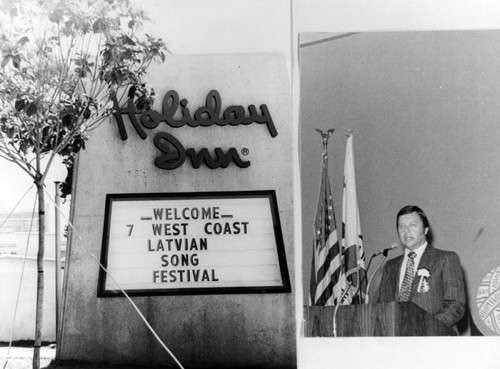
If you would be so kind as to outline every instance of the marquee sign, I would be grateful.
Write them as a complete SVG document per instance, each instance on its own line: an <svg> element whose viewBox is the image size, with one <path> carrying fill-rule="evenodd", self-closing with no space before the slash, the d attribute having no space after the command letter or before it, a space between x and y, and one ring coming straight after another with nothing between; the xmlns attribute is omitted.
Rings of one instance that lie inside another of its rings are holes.
<svg viewBox="0 0 500 369"><path fill-rule="evenodd" d="M246 110L243 105L232 105L227 107L222 111L221 97L218 91L212 89L207 95L205 105L198 108L192 113L185 98L181 99L175 90L169 90L163 98L161 112L151 109L142 112L138 118L134 96L130 97L125 107L121 108L115 96L114 99L114 114L122 140L127 140L128 136L122 116L127 116L139 136L144 140L147 136L145 129L156 129L162 122L173 129L185 126L196 127L208 127L213 125L224 126L229 125L233 126L254 124L262 124L266 126L272 138L276 137L278 133L269 110L266 104L261 104L259 110L253 105L249 105ZM206 147L198 150L191 148L186 149L180 141L170 133L164 131L156 133L154 140L154 144L161 154L155 160L155 166L161 169L172 170L182 166L188 158L193 167L198 168L203 164L212 169L228 167L231 161L240 168L246 168L250 166L250 161L246 161L241 158L237 149L232 147L225 151L220 147L215 148L212 155Z"/></svg>
<svg viewBox="0 0 500 369"><path fill-rule="evenodd" d="M291 292L275 191L252 191L245 192L169 193L147 194L107 194L101 262L108 272L100 271L98 293L99 297L121 296L120 287L131 295L188 294L207 294Z"/></svg>

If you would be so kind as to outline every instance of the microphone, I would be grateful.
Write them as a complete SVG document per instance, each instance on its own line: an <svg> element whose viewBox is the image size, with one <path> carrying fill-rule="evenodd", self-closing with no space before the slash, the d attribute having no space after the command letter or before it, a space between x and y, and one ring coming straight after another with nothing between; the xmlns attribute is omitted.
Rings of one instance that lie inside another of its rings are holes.
<svg viewBox="0 0 500 369"><path fill-rule="evenodd" d="M393 243L390 247L380 250L371 256L369 260L368 264L365 270L365 273L352 297L351 301L353 301L357 297L361 298L360 294L362 285L367 282L368 276L368 271L372 262L375 257L381 254L383 254L384 258L377 268L377 269L368 282L367 288L366 291L366 298L365 302L367 305L369 296L369 291L368 289L371 282L371 280L383 261L384 261L387 256L388 251L398 247L398 245Z"/></svg>
<svg viewBox="0 0 500 369"><path fill-rule="evenodd" d="M373 256L377 256L381 254L385 254L389 251L398 247L398 245L396 244L394 244L387 248L383 249L382 249L375 253Z"/></svg>

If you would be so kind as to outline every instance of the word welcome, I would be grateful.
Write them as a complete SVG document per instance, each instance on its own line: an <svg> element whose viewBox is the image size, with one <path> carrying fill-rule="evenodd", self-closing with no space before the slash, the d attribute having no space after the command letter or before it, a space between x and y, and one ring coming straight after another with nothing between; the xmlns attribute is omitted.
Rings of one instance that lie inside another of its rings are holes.
<svg viewBox="0 0 500 369"><path fill-rule="evenodd" d="M219 207L215 206L216 207L185 207L181 209L177 208L153 208L154 220L179 220L186 219L184 220L195 219L220 219L220 212Z"/></svg>
<svg viewBox="0 0 500 369"><path fill-rule="evenodd" d="M222 112L221 95L215 90L211 90L207 95L205 105L196 109L192 115L186 98L181 99L175 90L170 90L165 95L162 102L162 112L153 109L149 109L141 114L139 120L137 117L134 97L130 97L125 107L121 108L115 96L113 100L115 112L114 114L122 140L127 140L128 137L122 115L126 115L139 136L144 140L147 136L145 129L156 129L162 122L173 128L179 128L184 126L197 127L208 127L213 125L226 126L248 125L253 123L266 125L270 134L274 138L278 133L268 108L266 104L260 105L260 114L254 104L247 107L248 113L242 105L231 105ZM170 170L180 167L189 158L193 167L198 168L203 164L212 169L221 168L227 168L231 162L241 168L248 168L251 162L242 160L237 149L232 147L225 151L219 147L215 148L213 156L207 148L196 149L192 148L185 148L179 140L171 134L166 132L158 132L154 138L154 144L161 153L155 160L155 164L158 168Z"/></svg>

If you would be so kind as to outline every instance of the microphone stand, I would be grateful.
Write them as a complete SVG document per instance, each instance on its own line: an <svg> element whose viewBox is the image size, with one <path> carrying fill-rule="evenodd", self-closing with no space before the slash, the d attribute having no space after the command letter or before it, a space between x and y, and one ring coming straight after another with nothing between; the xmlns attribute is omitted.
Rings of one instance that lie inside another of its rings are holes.
<svg viewBox="0 0 500 369"><path fill-rule="evenodd" d="M352 282L348 281L348 285L344 292L343 293L338 304L335 305L333 316L333 336L336 337L337 337L337 332L336 317L339 306L341 305L347 293L351 287L352 286Z"/></svg>
<svg viewBox="0 0 500 369"><path fill-rule="evenodd" d="M372 280L378 270L387 257L388 253L391 249L392 248L387 248L389 249L385 249L382 253L383 257L381 261L378 265L375 271L370 278L367 285L366 292L366 298L364 303L368 305L369 297L369 288ZM372 255L368 263L366 270L366 272L363 277L356 291L353 296L353 299L357 296L360 291L361 287L366 280L368 275L368 271L373 260L375 256L381 255L379 254L381 253L377 253ZM361 301L361 297L360 295L360 299Z"/></svg>
<svg viewBox="0 0 500 369"><path fill-rule="evenodd" d="M348 285L343 293L339 302L337 305L335 305L333 316L333 336L337 337L336 315L339 307L343 301L347 293L352 286L352 281L347 281ZM381 261L378 265L375 271L370 278L367 285L366 297L365 304L368 304L369 298L369 288L374 276L377 272L387 257L388 253L391 249L390 247L382 252L383 257ZM367 279L368 271L372 262L374 257L380 255L380 253L376 253L371 256L366 269L366 272L362 279L353 296L353 300L359 292L362 285Z"/></svg>
<svg viewBox="0 0 500 369"><path fill-rule="evenodd" d="M366 297L365 304L368 304L369 302L369 289L372 281L377 272L387 257L388 251L391 249L387 249L382 253L383 257L380 262L377 266L374 272L370 278L368 282L367 287Z"/></svg>
<svg viewBox="0 0 500 369"><path fill-rule="evenodd" d="M373 254L370 259L367 266L366 271L366 272L360 282L354 294L353 293L352 301L357 296L360 291L361 287L366 280L367 279L368 271L372 262L373 258L377 255L375 254ZM362 302L361 299L362 301L361 295L358 297L360 298L360 302ZM368 288L367 290L367 295L368 293Z"/></svg>

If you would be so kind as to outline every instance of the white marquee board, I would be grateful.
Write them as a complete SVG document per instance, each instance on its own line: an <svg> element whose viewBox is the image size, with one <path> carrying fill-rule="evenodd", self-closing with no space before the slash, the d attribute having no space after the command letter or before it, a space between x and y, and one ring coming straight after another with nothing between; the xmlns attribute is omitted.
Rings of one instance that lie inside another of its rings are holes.
<svg viewBox="0 0 500 369"><path fill-rule="evenodd" d="M178 193L150 194L111 194L107 195L101 262L107 271L101 270L99 281L99 297L122 296L121 288L131 295L236 293L290 292L290 287L275 191L253 191L246 192Z"/></svg>

